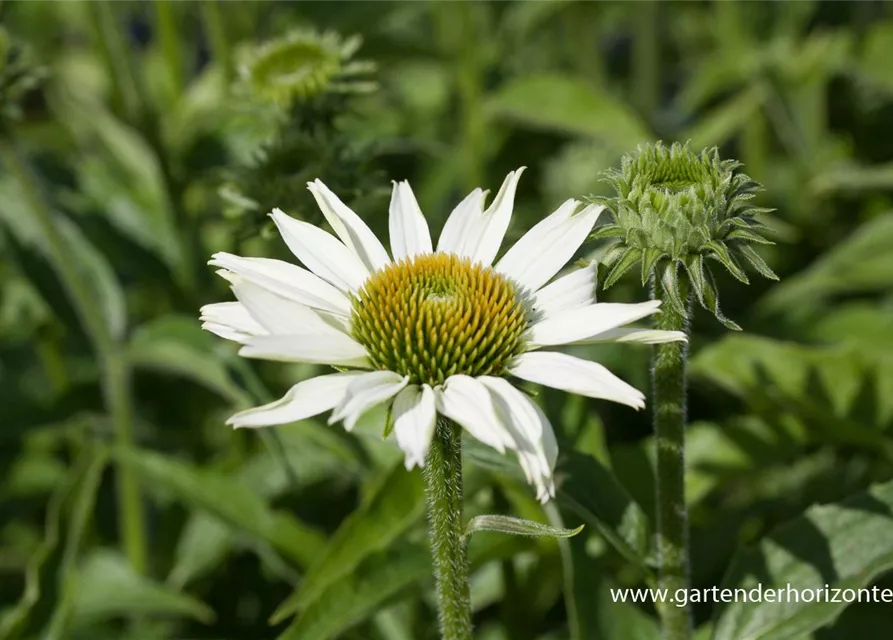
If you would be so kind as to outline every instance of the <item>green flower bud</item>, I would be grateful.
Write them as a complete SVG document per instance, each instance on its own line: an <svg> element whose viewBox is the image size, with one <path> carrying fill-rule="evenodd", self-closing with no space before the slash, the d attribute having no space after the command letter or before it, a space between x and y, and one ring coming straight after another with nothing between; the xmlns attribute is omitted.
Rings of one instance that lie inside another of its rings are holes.
<svg viewBox="0 0 893 640"><path fill-rule="evenodd" d="M286 107L298 101L327 92L360 93L374 90L378 85L364 77L376 70L373 62L351 60L362 42L358 36L342 39L338 34L331 32L320 34L310 30L298 29L280 38L241 51L239 69L243 87L250 93L262 100Z"/></svg>
<svg viewBox="0 0 893 640"><path fill-rule="evenodd" d="M762 186L736 169L742 165L734 160L721 160L717 148L708 149L696 154L685 145L676 142L668 148L659 142L641 147L623 158L620 171L611 170L606 177L617 194L611 198L593 198L613 209L614 223L597 228L592 238L618 238L608 250L602 262L609 268L604 284L606 288L612 285L629 269L640 262L643 287L650 279L666 293L662 296L679 314L686 314L685 295L680 287L680 275L685 274L700 304L714 314L727 328L739 330L739 326L724 316L720 311L715 281L708 260L719 262L738 280L747 284L748 278L741 266L741 260L766 278L778 278L753 248L752 244L773 244L760 234L766 228L755 217L772 210L754 206L751 201Z"/></svg>

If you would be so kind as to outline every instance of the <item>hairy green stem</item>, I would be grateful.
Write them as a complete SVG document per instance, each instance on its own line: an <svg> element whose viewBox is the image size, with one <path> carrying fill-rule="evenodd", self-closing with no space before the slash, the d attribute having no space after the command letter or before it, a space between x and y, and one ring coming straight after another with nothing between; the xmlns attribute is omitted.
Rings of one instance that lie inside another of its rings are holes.
<svg viewBox="0 0 893 640"><path fill-rule="evenodd" d="M69 249L55 223L51 206L45 199L37 178L17 149L5 142L2 146L2 158L8 169L16 177L31 212L41 229L49 259L61 282L97 355L102 373L102 385L107 409L113 423L116 444L121 447L129 447L133 445L132 406L130 388L130 368L119 342L111 332L83 274L76 266L79 259ZM144 519L139 488L136 478L130 469L123 465L117 469L118 487L118 515L124 550L134 570L143 574L146 568L146 544Z"/></svg>
<svg viewBox="0 0 893 640"><path fill-rule="evenodd" d="M440 626L442 640L471 640L471 619L468 577L468 562L463 532L462 507L461 429L451 421L442 418L438 423L424 470L427 497L430 540L435 574Z"/></svg>
<svg viewBox="0 0 893 640"><path fill-rule="evenodd" d="M685 461L686 377L687 342L670 342L655 346L652 373L652 387L654 424L657 452L656 492L659 576L659 586L672 594L678 589L687 588L689 583L688 527L684 483ZM659 609L664 640L685 640L691 636L690 609L666 602ZM686 316L674 310L668 300L664 300L656 324L661 330L689 332ZM680 280L680 294L690 310L688 282ZM652 289L652 298L657 294Z"/></svg>

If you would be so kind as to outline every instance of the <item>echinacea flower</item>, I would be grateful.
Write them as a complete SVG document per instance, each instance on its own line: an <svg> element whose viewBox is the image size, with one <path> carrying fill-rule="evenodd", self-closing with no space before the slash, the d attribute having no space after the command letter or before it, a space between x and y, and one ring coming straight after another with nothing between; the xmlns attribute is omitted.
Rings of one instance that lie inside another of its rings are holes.
<svg viewBox="0 0 893 640"><path fill-rule="evenodd" d="M553 472L558 452L553 429L542 409L511 382L515 378L642 409L644 395L597 363L554 351L549 347L605 341L665 342L685 339L682 333L623 327L658 311L658 300L636 304L596 303L596 266L581 267L553 280L585 241L603 207L569 200L535 226L493 264L510 222L516 188L523 168L509 174L493 202L484 210L486 192L476 189L459 204L448 218L435 249L426 220L407 181L394 184L389 214L390 254L361 218L318 180L307 185L336 235L275 210L271 215L285 242L306 269L283 261L218 253L210 261L231 284L238 301L206 305L202 310L203 328L242 344L240 355L252 358L331 365L340 371L299 382L278 401L233 415L228 423L236 427L260 427L294 422L331 410L330 423L341 421L349 431L368 410L385 403L390 405L395 439L404 452L407 469L424 465L439 414L457 423L475 438L501 452L514 450L529 481L543 502L554 495Z"/></svg>

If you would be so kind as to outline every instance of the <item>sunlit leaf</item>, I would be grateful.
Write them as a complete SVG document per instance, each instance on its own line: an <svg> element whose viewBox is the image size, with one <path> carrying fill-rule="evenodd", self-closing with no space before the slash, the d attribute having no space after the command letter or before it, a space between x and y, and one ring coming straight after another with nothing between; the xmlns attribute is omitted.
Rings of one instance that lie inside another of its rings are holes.
<svg viewBox="0 0 893 640"><path fill-rule="evenodd" d="M629 148L650 140L651 136L646 128L629 108L606 91L597 89L583 79L558 75L530 75L513 80L499 89L487 102L485 108L492 116L536 128L554 130L573 135L591 136L603 139L620 148Z"/></svg>
<svg viewBox="0 0 893 640"><path fill-rule="evenodd" d="M804 515L780 527L765 538L754 548L743 550L736 556L722 586L726 588L751 590L761 585L763 590L813 590L812 595L826 589L858 589L871 585L873 580L893 567L893 481L874 487L841 503L810 507ZM846 606L846 602L833 602L831 597L814 598L808 603L804 597L797 602L786 596L775 602L735 602L718 608L714 640L741 640L745 639L778 640L804 636L832 621Z"/></svg>

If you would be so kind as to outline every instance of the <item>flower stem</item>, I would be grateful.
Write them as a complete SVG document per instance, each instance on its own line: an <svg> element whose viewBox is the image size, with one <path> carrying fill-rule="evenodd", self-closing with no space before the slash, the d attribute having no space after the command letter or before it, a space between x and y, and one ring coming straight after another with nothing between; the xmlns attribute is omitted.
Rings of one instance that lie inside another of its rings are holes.
<svg viewBox="0 0 893 640"><path fill-rule="evenodd" d="M463 534L462 511L461 429L451 421L442 418L438 423L424 470L428 507L429 528L438 602L440 627L442 640L471 640L471 620L466 547Z"/></svg>
<svg viewBox="0 0 893 640"><path fill-rule="evenodd" d="M652 369L653 409L657 456L656 491L659 576L659 586L672 594L678 589L687 588L689 583L688 526L684 482L685 460L686 384L687 342L671 342L656 345ZM664 640L685 640L691 636L691 622L689 608L667 603L659 609ZM673 309L668 300L664 300L656 322L658 329L689 332L686 316ZM687 281L679 279L680 294L689 309L690 305ZM652 297L657 295L653 288Z"/></svg>

